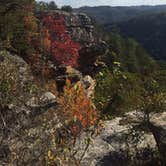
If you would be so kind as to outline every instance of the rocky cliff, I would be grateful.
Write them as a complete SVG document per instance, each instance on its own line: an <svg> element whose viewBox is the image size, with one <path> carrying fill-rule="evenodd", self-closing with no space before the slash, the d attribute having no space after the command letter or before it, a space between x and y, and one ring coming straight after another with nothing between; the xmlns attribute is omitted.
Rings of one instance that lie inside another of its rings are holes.
<svg viewBox="0 0 166 166"><path fill-rule="evenodd" d="M107 46L106 44L98 33L91 18L85 14L83 13L70 13L58 10L55 10L51 12L45 12L38 14L38 18L41 20L45 17L49 18L51 16L57 23L56 28L61 28L65 28L65 33L62 35L69 37L73 41L79 44L80 46L79 53L79 57L78 61L79 65L79 70L84 74L89 74L93 75L93 72L97 72L95 71L102 66L103 66L103 64L98 62L99 57L103 55L105 53ZM61 25L63 21L61 20L64 20L64 24L66 24L62 27ZM57 38L52 33L51 38ZM65 39L64 42L62 38L61 39L65 44ZM58 26L59 23L59 27Z"/></svg>
<svg viewBox="0 0 166 166"><path fill-rule="evenodd" d="M50 15L54 16L55 19L61 16L63 16L65 20L65 24L67 28L66 33L68 33L71 35L72 39L78 42L84 44L82 45L90 46L94 44L95 45L97 44L102 40L99 38L100 37L95 35L95 31L96 31L93 23L90 17L83 13L70 13L58 10L55 10L51 12L45 12L38 14L38 16L41 20L41 18L48 15L49 17Z"/></svg>

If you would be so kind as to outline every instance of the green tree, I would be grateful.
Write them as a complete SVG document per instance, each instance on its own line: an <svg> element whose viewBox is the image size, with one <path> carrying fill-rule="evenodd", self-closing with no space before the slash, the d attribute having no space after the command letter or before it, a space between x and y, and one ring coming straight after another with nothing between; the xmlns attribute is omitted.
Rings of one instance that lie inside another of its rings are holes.
<svg viewBox="0 0 166 166"><path fill-rule="evenodd" d="M47 11L48 9L48 3L47 2L39 1L41 2L36 2L35 9L37 12Z"/></svg>
<svg viewBox="0 0 166 166"><path fill-rule="evenodd" d="M72 7L68 5L64 5L66 6L62 6L61 9L62 11L71 12L73 11Z"/></svg>
<svg viewBox="0 0 166 166"><path fill-rule="evenodd" d="M160 86L159 82L158 82L151 76L149 77L145 77L143 80L144 91L141 96L142 98L142 103L138 109L142 111L144 116L143 122L144 126L148 128L151 132L153 135L156 142L157 148L158 146L158 151L160 155L160 159L161 165L165 165L166 163L165 156L166 158L165 151L165 142L163 142L163 138L165 137L165 131L161 131L164 129L162 129L151 122L151 116L152 114L166 111L166 92L161 89Z"/></svg>
<svg viewBox="0 0 166 166"><path fill-rule="evenodd" d="M56 10L58 8L54 1L51 1L48 5L49 10Z"/></svg>

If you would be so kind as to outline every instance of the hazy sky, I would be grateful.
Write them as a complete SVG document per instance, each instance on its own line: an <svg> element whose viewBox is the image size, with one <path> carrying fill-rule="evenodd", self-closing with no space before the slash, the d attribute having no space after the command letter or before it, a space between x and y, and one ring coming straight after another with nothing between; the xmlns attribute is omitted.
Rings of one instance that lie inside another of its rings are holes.
<svg viewBox="0 0 166 166"><path fill-rule="evenodd" d="M71 5L72 7L89 6L97 6L102 5L119 6L123 6L140 5L157 5L166 4L166 0L54 0L58 6L65 5ZM43 0L46 1L52 1L50 0ZM39 1L41 0L37 0Z"/></svg>

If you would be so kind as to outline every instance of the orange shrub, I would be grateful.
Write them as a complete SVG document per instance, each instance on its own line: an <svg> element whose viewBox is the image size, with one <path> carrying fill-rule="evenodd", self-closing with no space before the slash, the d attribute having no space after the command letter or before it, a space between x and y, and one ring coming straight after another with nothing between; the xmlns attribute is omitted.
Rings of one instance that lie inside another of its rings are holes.
<svg viewBox="0 0 166 166"><path fill-rule="evenodd" d="M93 104L90 99L87 98L84 87L80 84L82 83L77 83L77 84L73 86L69 80L66 81L66 85L64 88L64 93L62 97L60 98L60 102L62 106L62 109L63 113L71 125L71 128L70 128L72 132L77 133L84 129L87 129L92 126L96 124L98 115L97 112L94 107Z"/></svg>
<svg viewBox="0 0 166 166"><path fill-rule="evenodd" d="M50 51L51 45L51 41L49 31L45 26L42 30L42 32L43 36L42 41L41 40L43 46L46 51Z"/></svg>

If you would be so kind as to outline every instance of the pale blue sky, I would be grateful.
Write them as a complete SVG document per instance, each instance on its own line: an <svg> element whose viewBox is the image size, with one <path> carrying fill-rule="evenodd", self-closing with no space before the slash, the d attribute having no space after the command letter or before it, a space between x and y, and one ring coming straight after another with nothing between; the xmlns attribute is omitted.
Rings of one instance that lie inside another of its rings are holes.
<svg viewBox="0 0 166 166"><path fill-rule="evenodd" d="M72 7L89 6L97 6L102 5L119 6L123 6L140 5L157 5L166 4L166 0L54 0L58 6L67 5L71 5ZM52 1L50 0L42 0L45 1ZM41 0L37 0L39 1Z"/></svg>

